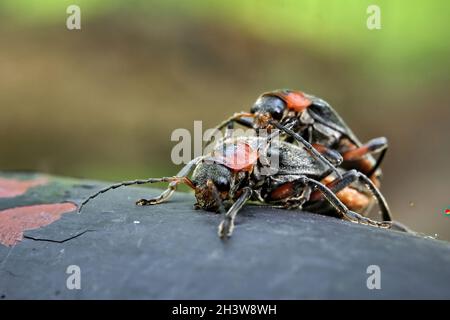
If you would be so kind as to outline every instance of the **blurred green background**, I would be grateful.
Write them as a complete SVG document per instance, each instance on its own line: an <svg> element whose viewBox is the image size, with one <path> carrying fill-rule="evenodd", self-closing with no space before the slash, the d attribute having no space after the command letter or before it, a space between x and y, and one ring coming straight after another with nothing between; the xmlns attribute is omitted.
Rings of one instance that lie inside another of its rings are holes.
<svg viewBox="0 0 450 320"><path fill-rule="evenodd" d="M442 213L450 205L449 130L449 36L449 1L281 0L176 1L58 0L1 0L0 5L0 132L0 170L37 170L56 174L95 179L118 180L174 174L177 169L170 161L170 152L175 143L170 141L170 133L177 128L193 129L193 120L203 120L203 128L209 128L234 112L248 109L260 93L276 88L289 87L317 95L330 102L364 141L377 136L386 136L391 143L383 168L385 173L382 188L396 218L417 230L450 240L450 218ZM81 31L69 31L66 27L66 7L75 3L81 7ZM371 3L381 7L381 30L368 30L366 9Z"/></svg>

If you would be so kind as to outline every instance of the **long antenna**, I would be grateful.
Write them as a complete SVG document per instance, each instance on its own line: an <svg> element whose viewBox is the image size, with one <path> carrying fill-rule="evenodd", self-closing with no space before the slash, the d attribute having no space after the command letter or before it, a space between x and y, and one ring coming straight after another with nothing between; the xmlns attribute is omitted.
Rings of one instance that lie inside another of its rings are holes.
<svg viewBox="0 0 450 320"><path fill-rule="evenodd" d="M90 196L82 202L78 210L78 213L80 213L83 207L91 200L95 198L101 194L113 189L120 188L118 187L142 184L161 182L170 182L180 179L177 177L163 177L161 178L150 178L142 180L125 181L111 185L111 186L104 188L100 190L96 193Z"/></svg>

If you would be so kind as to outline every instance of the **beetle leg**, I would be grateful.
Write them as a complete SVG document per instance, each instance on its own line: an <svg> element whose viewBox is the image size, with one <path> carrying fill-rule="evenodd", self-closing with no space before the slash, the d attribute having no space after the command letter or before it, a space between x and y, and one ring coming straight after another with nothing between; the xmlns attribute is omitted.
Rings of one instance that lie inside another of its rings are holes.
<svg viewBox="0 0 450 320"><path fill-rule="evenodd" d="M355 175L358 180L365 185L370 191L377 201L381 211L382 215L382 219L386 221L392 221L392 216L390 210L386 201L384 197L379 190L369 178L365 175L358 171L354 170L350 170L350 176Z"/></svg>
<svg viewBox="0 0 450 320"><path fill-rule="evenodd" d="M360 141L357 141L346 132L342 129L337 126L331 121L325 119L311 109L308 109L308 112L311 117L317 122L339 133L350 141L355 145L360 145Z"/></svg>
<svg viewBox="0 0 450 320"><path fill-rule="evenodd" d="M363 216L359 214L348 209L332 191L327 187L318 181L305 177L303 177L304 182L314 188L321 192L323 195L337 211L341 214L344 219L354 222L362 224L370 225L382 228L391 228L393 222L389 221L378 222Z"/></svg>
<svg viewBox="0 0 450 320"><path fill-rule="evenodd" d="M168 200L172 196L176 189L178 184L185 183L192 188L195 189L195 187L186 180L188 176L193 169L203 157L198 157L192 160L181 169L176 176L182 178L182 179L177 180L170 182L169 187L158 196L154 198L148 199L141 199L136 202L136 205L144 206L147 205L152 205L159 204Z"/></svg>
<svg viewBox="0 0 450 320"><path fill-rule="evenodd" d="M302 191L297 197L293 197L288 199L284 207L286 209L301 209L303 205L310 197L312 191L310 186L306 185L307 186L303 186Z"/></svg>
<svg viewBox="0 0 450 320"><path fill-rule="evenodd" d="M368 177L372 177L372 176L380 166L382 162L387 151L388 146L386 146L386 148L382 150L376 161L375 165L373 167L367 174Z"/></svg>
<svg viewBox="0 0 450 320"><path fill-rule="evenodd" d="M379 222L363 216L353 211L349 210L348 211L344 213L344 215L349 221L358 223L360 224L369 225L382 228L392 228L392 223L391 221Z"/></svg>
<svg viewBox="0 0 450 320"><path fill-rule="evenodd" d="M339 179L334 179L331 175L320 181L327 186L350 210L355 211L363 215L366 215L363 213L369 211L373 204L372 199L372 195L363 192L352 186L347 186L344 184L337 186L335 185ZM312 195L308 204L308 210L312 210L312 212L329 212L328 208L324 207L322 203L323 196L319 191L315 191ZM346 176L346 172L343 175L344 179Z"/></svg>
<svg viewBox="0 0 450 320"><path fill-rule="evenodd" d="M238 123L248 128L254 128L254 126L253 121L250 121L244 118L255 118L255 115L251 113L243 112L239 112L241 113L236 113L215 127L213 129L213 133L210 135L213 136L225 127L233 126L234 126L234 123ZM206 147L209 144L207 143ZM224 134L227 135L227 133Z"/></svg>
<svg viewBox="0 0 450 320"><path fill-rule="evenodd" d="M255 118L255 114L244 112L239 112L241 113L236 113L232 116L222 122L217 126L214 129L218 131L222 130L225 127L231 122L236 122L250 128L253 128L253 122L242 119L243 118Z"/></svg>
<svg viewBox="0 0 450 320"><path fill-rule="evenodd" d="M233 121L229 121L226 125L225 132L224 131L224 136L223 140L225 141L231 138L232 138L233 134L234 126L237 121L239 124L239 121L237 120ZM216 130L218 130L217 127L213 129Z"/></svg>
<svg viewBox="0 0 450 320"><path fill-rule="evenodd" d="M224 219L221 222L218 227L218 233L219 237L223 239L231 236L234 228L234 224L235 218L238 212L243 206L251 197L252 193L252 189L245 187L241 195L232 206L225 215Z"/></svg>
<svg viewBox="0 0 450 320"><path fill-rule="evenodd" d="M344 160L357 160L363 157L368 154L379 152L383 150L387 149L388 145L387 139L384 137L379 137L371 140L366 143L360 147L355 148L347 151L343 153L343 156Z"/></svg>
<svg viewBox="0 0 450 320"><path fill-rule="evenodd" d="M380 152L380 154L373 167L365 174L369 177L371 177L375 171L379 168L387 151L388 147L388 140L384 137L379 137L371 140L366 143L360 147L355 148L347 151L342 154L344 161L352 161L359 160L365 156L365 155Z"/></svg>
<svg viewBox="0 0 450 320"><path fill-rule="evenodd" d="M330 161L333 165L338 166L342 163L343 159L343 158L340 153L333 149L331 149L321 144L312 144L313 147Z"/></svg>
<svg viewBox="0 0 450 320"><path fill-rule="evenodd" d="M312 143L313 135L313 126L309 125L307 129L308 131L308 142L311 143Z"/></svg>
<svg viewBox="0 0 450 320"><path fill-rule="evenodd" d="M224 136L224 140L226 140L232 138L234 127L234 123L235 122L231 121L227 124Z"/></svg>
<svg viewBox="0 0 450 320"><path fill-rule="evenodd" d="M380 209L382 213L382 219L385 221L392 221L390 210L386 201L381 193L378 189L373 183L370 179L360 172L353 169L345 173L341 179L337 178L327 185L327 186L332 192L336 193L340 191L354 182L358 180L366 186L378 202ZM320 195L316 193L312 195L311 200L315 201L320 199Z"/></svg>

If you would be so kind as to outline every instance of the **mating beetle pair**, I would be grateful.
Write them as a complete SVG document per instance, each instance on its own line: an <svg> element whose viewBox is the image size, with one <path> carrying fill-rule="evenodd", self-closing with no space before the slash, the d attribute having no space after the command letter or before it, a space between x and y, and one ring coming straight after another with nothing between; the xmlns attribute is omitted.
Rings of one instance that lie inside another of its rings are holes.
<svg viewBox="0 0 450 320"><path fill-rule="evenodd" d="M379 138L362 145L346 124L325 101L298 91L280 90L264 94L257 100L250 113L239 113L219 125L218 130L226 127L225 138L217 143L214 149L210 154L193 159L175 177L153 178L119 183L101 190L84 201L79 210L91 199L109 190L128 185L161 182L169 182L169 187L159 196L152 199L142 199L136 202L137 205L152 205L164 202L174 193L178 184L183 183L194 189L197 201L196 208L224 213L225 217L219 227L219 235L225 238L232 234L236 214L248 200L290 208L315 208L320 211L327 207L344 219L359 223L388 228L395 226L400 230L407 231L405 227L392 222L388 206L384 198L377 188L378 178L381 173L378 169L383 153L377 162L369 153L377 151L385 151L387 146L385 139ZM232 130L235 122L256 129L266 129L269 133L269 137L232 137ZM372 220L352 210L354 206L363 209L368 209L372 196L378 201L384 221L380 222ZM267 159L277 155L278 163L277 170L268 175L261 172L267 168ZM283 141L273 140L282 132ZM367 200L357 204L356 198ZM360 191L360 187L367 187L366 191ZM188 178L193 170L192 179Z"/></svg>
<svg viewBox="0 0 450 320"><path fill-rule="evenodd" d="M262 94L256 101L252 108L250 113L242 112L234 115L220 124L217 128L219 130L226 126L231 128L235 122L247 127L267 128L274 127L286 133L285 140L291 142L296 141L304 146L310 152L312 156L320 160L331 168L338 167L345 171L355 169L371 179L375 185L379 188L381 173L380 166L388 147L387 139L383 137L373 139L363 145L346 123L326 101L299 91L287 90L278 90ZM339 198L352 210L364 212L369 210L373 202L373 196L362 188L358 188L358 183L354 183L351 187L347 187L339 191ZM324 182L329 183L329 187L338 192L336 186L338 180L333 181L332 176L327 176ZM382 210L383 220L392 220L386 204ZM352 171L347 171L346 180L351 179L356 180L361 179ZM341 178L341 170L333 170L337 176ZM381 152L377 160L371 154Z"/></svg>

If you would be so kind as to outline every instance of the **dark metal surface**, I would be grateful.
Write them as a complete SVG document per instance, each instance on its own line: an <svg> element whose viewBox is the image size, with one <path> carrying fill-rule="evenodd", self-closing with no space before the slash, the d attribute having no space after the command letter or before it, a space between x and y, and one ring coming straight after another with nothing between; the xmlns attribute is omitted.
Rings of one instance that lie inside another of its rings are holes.
<svg viewBox="0 0 450 320"><path fill-rule="evenodd" d="M448 243L350 223L309 213L288 211L248 206L239 214L235 231L232 238L223 243L217 236L217 227L221 219L221 215L193 210L194 198L191 194L178 194L169 202L160 206L144 207L135 206L134 200L158 194L160 190L140 188L123 188L105 194L88 204L80 215L75 212L63 214L60 219L42 228L25 231L26 238L14 246L8 247L0 244L0 298L81 299L103 298L172 299L217 299L378 298L450 298L450 247ZM30 189L26 194L13 198L0 198L0 210L20 205L69 201L80 203L83 197L103 186L75 180L63 180L52 178L48 184ZM369 290L365 284L369 276L366 272L368 265L378 265L381 270L381 290ZM81 290L69 290L66 286L68 265L78 265L81 271ZM49 241L66 241L62 243Z"/></svg>

